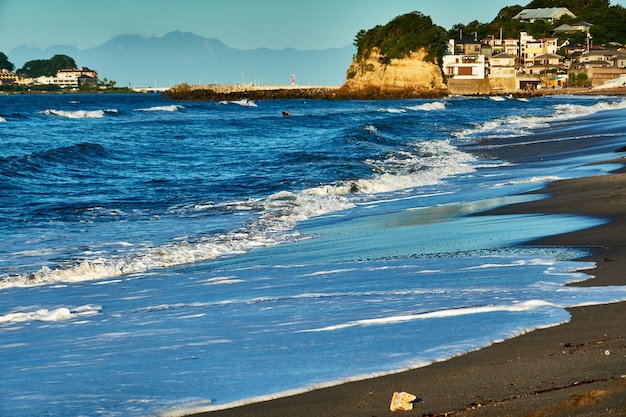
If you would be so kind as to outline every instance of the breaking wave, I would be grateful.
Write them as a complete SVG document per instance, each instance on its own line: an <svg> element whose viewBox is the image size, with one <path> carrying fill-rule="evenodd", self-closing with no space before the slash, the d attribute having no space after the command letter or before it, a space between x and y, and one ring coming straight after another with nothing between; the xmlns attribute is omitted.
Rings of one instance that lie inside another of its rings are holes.
<svg viewBox="0 0 626 417"><path fill-rule="evenodd" d="M24 311L9 313L4 315L0 315L0 323L4 324L28 322L32 321L49 322L63 321L75 318L91 316L99 313L102 309L102 307L97 305L86 305L73 308L61 307L53 310L43 309L39 309L32 311Z"/></svg>
<svg viewBox="0 0 626 417"><path fill-rule="evenodd" d="M584 116L595 114L599 112L626 108L626 100L620 100L612 102L604 101L590 105L568 104L560 104L553 107L553 114L542 116L514 115L498 119L488 121L478 124L471 128L465 129L455 133L455 136L460 139L468 139L487 134L492 134L502 137L512 137L530 134L533 129L546 128L553 122L569 120Z"/></svg>
<svg viewBox="0 0 626 417"><path fill-rule="evenodd" d="M430 102L432 103L427 103L419 105L406 107L406 109L414 111L432 111L445 110L446 106L444 102Z"/></svg>
<svg viewBox="0 0 626 417"><path fill-rule="evenodd" d="M154 111L159 112L175 112L184 108L182 105L173 105L159 106L155 106L147 108L141 108L135 110L137 111L141 111L150 112Z"/></svg>
<svg viewBox="0 0 626 417"><path fill-rule="evenodd" d="M55 116L63 118L74 119L88 119L105 118L105 110L80 110L70 111L51 109L49 109L42 112L42 114Z"/></svg>
<svg viewBox="0 0 626 417"><path fill-rule="evenodd" d="M241 227L215 236L190 238L185 241L170 242L155 247L141 248L130 247L126 253L119 256L78 260L71 265L45 266L33 273L0 277L0 288L43 285L58 282L78 282L141 273L151 270L215 259L224 256L244 253L254 248L271 246L299 240L303 238L295 228L302 221L355 207L361 201L376 199L376 195L421 186L438 184L444 179L460 174L474 171L472 164L477 159L472 155L460 151L447 140L416 143L411 149L390 153L380 160L365 161L377 173L369 178L321 185L297 192L281 191L260 200L252 200L246 203L261 214ZM64 152L85 152L85 147L93 151L91 143L60 150ZM97 148L98 153L105 150Z"/></svg>

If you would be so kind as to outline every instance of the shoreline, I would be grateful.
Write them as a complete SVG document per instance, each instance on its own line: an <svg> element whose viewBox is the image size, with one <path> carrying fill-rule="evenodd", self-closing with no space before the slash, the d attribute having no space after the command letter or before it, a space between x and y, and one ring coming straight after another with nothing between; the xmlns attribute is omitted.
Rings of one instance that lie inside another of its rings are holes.
<svg viewBox="0 0 626 417"><path fill-rule="evenodd" d="M391 100L414 99L440 99L457 96L450 93L446 90L419 90L409 89L393 91L381 91L375 87L365 90L353 91L343 86L266 85L260 86L238 84L220 85L222 84L192 85L183 83L167 89L151 91L149 87L144 91L122 88L88 91L47 91L43 90L23 91L16 91L0 90L0 95L51 95L74 94L159 94L163 97L179 101L236 101L245 98L252 100L306 99L339 101L344 100ZM486 97L507 96L515 98L527 98L542 97L554 95L619 96L626 96L626 87L616 87L614 88L569 88L526 90L521 90L511 93L469 94L459 96L466 97Z"/></svg>
<svg viewBox="0 0 626 417"><path fill-rule="evenodd" d="M626 301L609 304L570 308L571 320L565 324L533 331L445 361L403 372L310 391L304 393L222 410L190 414L195 417L293 417L360 417L409 415L414 416L441 416L484 417L499 416L522 417L564 416L587 417L611 414L626 415L626 346ZM626 225L626 168L605 175L557 181L536 192L550 194L547 199L506 206L482 214L552 213L585 215L607 218L610 222L596 227L528 242L523 246L554 246L588 248L591 254L580 260L596 262L596 268L587 272L596 278L570 285L587 286L626 285L626 241L622 238ZM418 396L412 411L399 414L388 409L394 391L406 391ZM626 162L624 158L605 163Z"/></svg>

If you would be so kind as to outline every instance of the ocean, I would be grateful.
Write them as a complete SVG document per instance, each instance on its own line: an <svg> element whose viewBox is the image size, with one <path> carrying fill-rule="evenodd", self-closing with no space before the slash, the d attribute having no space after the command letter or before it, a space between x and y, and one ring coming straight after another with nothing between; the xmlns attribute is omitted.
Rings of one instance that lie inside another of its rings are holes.
<svg viewBox="0 0 626 417"><path fill-rule="evenodd" d="M492 215L488 209L547 197L539 191L553 180L605 174L619 165L589 163L612 159L626 137L626 99L607 96L552 96L527 99L453 97L439 100L343 101L173 102L153 94L0 95L0 374L0 416L170 416L228 407L423 366L538 329L569 321L568 307L626 301L626 287L577 287L564 285L593 277L593 263L576 261L588 253L583 249L532 246L533 239L604 224L608 220L565 214Z"/></svg>

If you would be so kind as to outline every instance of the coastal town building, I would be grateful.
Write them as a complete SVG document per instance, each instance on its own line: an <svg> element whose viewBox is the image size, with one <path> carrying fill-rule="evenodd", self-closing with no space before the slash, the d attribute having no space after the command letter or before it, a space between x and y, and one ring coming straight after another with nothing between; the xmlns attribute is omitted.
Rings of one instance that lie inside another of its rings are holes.
<svg viewBox="0 0 626 417"><path fill-rule="evenodd" d="M42 76L35 79L35 84L48 85L57 85L63 88L78 88L84 85L97 85L98 77L97 72L86 67L80 68L71 68L58 70L56 76Z"/></svg>
<svg viewBox="0 0 626 417"><path fill-rule="evenodd" d="M484 94L486 85L490 93L512 93L522 90L532 90L540 88L561 88L567 86L570 81L594 87L604 85L626 85L626 49L614 48L610 49L594 46L590 32L593 24L581 21L576 23L561 24L552 30L554 37L535 39L529 32L521 31L518 38L504 38L501 30L499 36L494 35L480 40L471 40L453 39L449 41L447 51L443 58L442 67L450 91L454 94ZM545 22L553 25L563 18L576 18L575 14L564 7L549 7L551 8L525 9L511 19L527 23ZM586 34L585 44L571 44L567 39L560 44L558 36L580 33Z"/></svg>
<svg viewBox="0 0 626 417"><path fill-rule="evenodd" d="M523 10L511 19L527 23L534 23L538 21L553 23L564 17L576 18L576 15L568 9L564 7L552 7L548 8L526 9Z"/></svg>
<svg viewBox="0 0 626 417"><path fill-rule="evenodd" d="M447 77L451 77L459 79L484 79L486 74L485 55L447 55L443 57L443 62L444 72Z"/></svg>
<svg viewBox="0 0 626 417"><path fill-rule="evenodd" d="M497 38L494 36L490 36L492 37L482 39L482 43L490 46L492 51L492 55L496 55L502 53L513 55L517 56L519 49L519 39L515 38Z"/></svg>
<svg viewBox="0 0 626 417"><path fill-rule="evenodd" d="M615 48L609 49L599 48L595 48L584 52L580 55L579 62L583 65L590 67L624 67L626 63L626 53L622 52Z"/></svg>
<svg viewBox="0 0 626 417"><path fill-rule="evenodd" d="M9 85L18 84L27 85L32 83L32 79L22 77L6 69L0 69L0 85Z"/></svg>
<svg viewBox="0 0 626 417"><path fill-rule="evenodd" d="M520 39L519 46L520 44L519 55L523 64L531 66L534 65L535 57L547 54L556 54L558 50L558 38L553 38L535 39L526 32L520 32Z"/></svg>
<svg viewBox="0 0 626 417"><path fill-rule="evenodd" d="M572 34L578 32L583 32L589 34L591 27L593 27L593 24L585 22L579 22L571 25L567 24L563 24L554 29L553 32L556 34Z"/></svg>

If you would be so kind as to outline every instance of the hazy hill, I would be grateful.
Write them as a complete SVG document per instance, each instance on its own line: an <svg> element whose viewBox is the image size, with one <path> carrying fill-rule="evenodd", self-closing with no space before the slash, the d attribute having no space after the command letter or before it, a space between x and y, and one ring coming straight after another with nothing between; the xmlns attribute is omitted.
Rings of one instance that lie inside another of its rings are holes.
<svg viewBox="0 0 626 417"><path fill-rule="evenodd" d="M226 84L237 83L290 84L291 74L295 74L297 83L303 85L341 85L345 80L345 74L355 51L353 46L332 49L301 51L293 49L274 50L268 49L240 50L226 46L220 40L204 38L191 33L184 33L176 31L160 37L146 38L136 35L121 35L93 49L80 50L70 46L54 46L44 50L29 48L18 48L7 54L18 69L27 61L35 59L48 59L57 54L63 54L74 58L78 66L86 66L97 70L101 79L115 80L118 86L169 86L184 82L191 84L202 83L206 84L213 83Z"/></svg>

